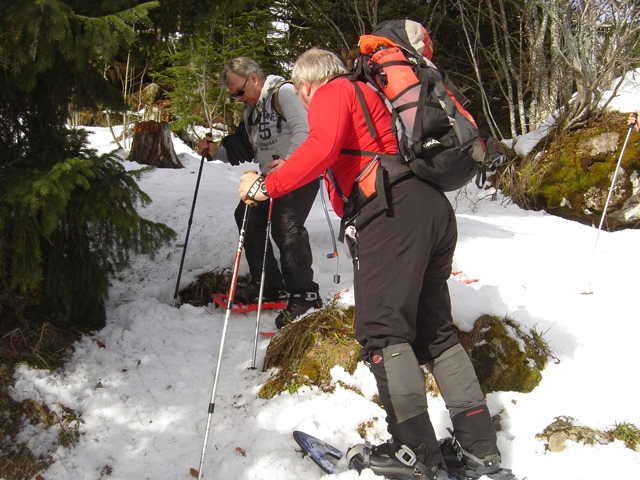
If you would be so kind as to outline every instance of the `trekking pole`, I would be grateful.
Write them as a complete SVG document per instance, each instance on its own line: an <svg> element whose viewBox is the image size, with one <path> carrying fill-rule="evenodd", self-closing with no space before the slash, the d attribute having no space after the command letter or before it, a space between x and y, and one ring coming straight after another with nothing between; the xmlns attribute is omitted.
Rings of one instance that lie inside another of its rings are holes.
<svg viewBox="0 0 640 480"><path fill-rule="evenodd" d="M596 249L599 237L605 218L609 203L611 199L621 162L629 139L634 127L637 122L637 114L633 114L635 119L635 123L630 123L625 141L620 155L617 164L613 177L612 182L608 195L601 218L598 229L596 240L594 246L594 251Z"/></svg>
<svg viewBox="0 0 640 480"><path fill-rule="evenodd" d="M249 208L256 203L247 201L240 231L239 240L236 252L227 302L227 306L221 338L214 379L208 410L208 415L200 462L198 472L198 480L202 479L202 473L207 446L210 429L211 420L215 407L215 397L217 389L222 357L227 329L237 285L238 276L242 250L243 248L246 226L249 214Z"/></svg>
<svg viewBox="0 0 640 480"><path fill-rule="evenodd" d="M337 248L333 227L328 211L325 199L324 192L324 187L323 176L320 176L320 192L323 209L329 226L333 248L333 252L328 254L327 253L327 258L336 258L336 273L333 278L334 283L336 284L340 283L339 266L339 254Z"/></svg>
<svg viewBox="0 0 640 480"><path fill-rule="evenodd" d="M249 370L256 370L255 364L256 362L257 346L259 333L259 327L262 307L264 290L265 285L267 252L270 235L272 216L273 199L270 197L269 202L265 242L263 259L261 276L259 292L255 331L252 364Z"/></svg>
<svg viewBox="0 0 640 480"><path fill-rule="evenodd" d="M185 240L184 242L182 255L174 294L172 306L175 307L179 291L180 281L186 253L195 207L204 163L205 159L211 160L210 155L206 153L202 155L193 198L193 199ZM211 138L211 134L209 133L204 136Z"/></svg>

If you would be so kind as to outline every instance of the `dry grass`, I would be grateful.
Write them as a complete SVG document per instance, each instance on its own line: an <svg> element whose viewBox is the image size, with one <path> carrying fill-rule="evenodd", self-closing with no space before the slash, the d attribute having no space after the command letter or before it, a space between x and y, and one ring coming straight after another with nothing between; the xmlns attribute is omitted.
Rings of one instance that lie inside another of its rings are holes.
<svg viewBox="0 0 640 480"><path fill-rule="evenodd" d="M626 422L616 423L614 428L608 431L604 432L604 434L610 441L617 440L624 442L626 447L633 450L638 451L640 450L640 428L639 428L633 424Z"/></svg>
<svg viewBox="0 0 640 480"><path fill-rule="evenodd" d="M205 306L211 303L211 293L228 293L231 277L230 271L219 271L215 268L213 271L205 273L197 277L195 281L179 292L181 304L190 304L196 306ZM240 283L249 281L250 276L240 276L237 281Z"/></svg>
<svg viewBox="0 0 640 480"><path fill-rule="evenodd" d="M312 385L327 391L332 391L330 370L337 365L342 366L348 373L353 373L357 365L360 348L353 335L353 308L344 310L333 304L328 304L321 309L285 327L272 340L267 350L263 370L277 368L261 389L258 395L263 398L271 398L281 392L286 391L294 392L304 385Z"/></svg>
<svg viewBox="0 0 640 480"><path fill-rule="evenodd" d="M55 411L46 406L31 400L20 402L14 401L9 394L13 381L13 374L16 366L24 363L36 368L54 370L62 365L70 346L80 337L81 333L77 331L56 327L49 323L44 323L36 327L23 327L2 331L0 342L0 478L15 480L31 479L51 463L51 457L36 457L26 445L17 441L17 437L25 424L40 425L44 428L55 428L59 430L58 441L61 446L74 446L79 436L79 427L81 420L75 411L63 407Z"/></svg>

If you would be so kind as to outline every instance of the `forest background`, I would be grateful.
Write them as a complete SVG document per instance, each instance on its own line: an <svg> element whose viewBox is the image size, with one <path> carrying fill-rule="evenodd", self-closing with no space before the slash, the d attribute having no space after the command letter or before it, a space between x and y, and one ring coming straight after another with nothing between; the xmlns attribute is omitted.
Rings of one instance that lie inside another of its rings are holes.
<svg viewBox="0 0 640 480"><path fill-rule="evenodd" d="M312 46L333 50L349 63L360 34L369 33L379 21L407 17L425 24L434 41L434 62L447 72L471 101L478 124L500 140L528 133L555 114L557 128L574 129L602 112L601 92L606 84L640 64L640 9L637 1L587 0L367 1L304 0L262 1L178 0L169 2L52 0L6 0L0 6L0 186L0 310L4 322L24 325L53 317L89 328L101 326L87 324L100 318L109 275L128 263L130 253L151 252L161 243L174 238L170 228L141 219L131 206L150 200L136 185L137 172L126 172L113 158L88 151L83 133L76 129L88 115L93 121L124 124L129 127L153 114L168 122L183 139L194 133L196 125L226 130L237 124L241 105L231 100L219 81L221 68L232 56L250 55L269 73L287 76L297 55ZM162 97L152 108L144 104L143 92L152 83Z"/></svg>

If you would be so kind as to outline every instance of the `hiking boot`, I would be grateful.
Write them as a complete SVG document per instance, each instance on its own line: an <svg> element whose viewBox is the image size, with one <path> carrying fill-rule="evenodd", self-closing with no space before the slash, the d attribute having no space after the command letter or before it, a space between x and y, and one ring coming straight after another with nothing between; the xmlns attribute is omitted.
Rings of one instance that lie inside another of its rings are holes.
<svg viewBox="0 0 640 480"><path fill-rule="evenodd" d="M302 293L292 293L289 298L287 307L279 313L275 320L275 323L278 329L279 329L292 322L298 317L304 314L312 308L320 308L322 305L322 300L317 292L304 292Z"/></svg>
<svg viewBox="0 0 640 480"><path fill-rule="evenodd" d="M518 480L509 469L502 468L500 454L496 454L490 455L481 459L476 457L462 449L456 439L451 437L440 440L440 446L447 470L452 477L464 480L468 480L477 479L484 476L493 480Z"/></svg>
<svg viewBox="0 0 640 480"><path fill-rule="evenodd" d="M389 479L400 480L447 480L451 478L444 468L438 465L428 467L419 461L420 451L424 455L425 445L418 448L418 454L408 447L404 445L397 447L398 444L391 441L381 445L373 446L368 442L351 447L347 452L347 459L349 468L359 471L369 468L376 474Z"/></svg>
<svg viewBox="0 0 640 480"><path fill-rule="evenodd" d="M259 300L260 287L259 283L253 282L237 284L234 300L235 302L245 304L257 304ZM281 300L281 293L276 289L265 287L262 299L267 302L271 302Z"/></svg>

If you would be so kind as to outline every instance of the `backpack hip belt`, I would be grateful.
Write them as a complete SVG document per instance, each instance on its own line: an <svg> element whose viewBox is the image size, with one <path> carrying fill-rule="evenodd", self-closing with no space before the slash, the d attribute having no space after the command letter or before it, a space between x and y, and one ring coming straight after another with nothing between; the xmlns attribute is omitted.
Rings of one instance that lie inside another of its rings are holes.
<svg viewBox="0 0 640 480"><path fill-rule="evenodd" d="M342 149L340 153L353 155L374 157L355 179L349 198L343 194L331 172L327 171L328 177L336 191L345 201L345 207L340 226L340 230L338 238L340 242L344 241L345 228L354 221L363 207L375 198L378 198L379 210L383 211L389 208L386 191L391 186L415 174L404 160L400 154L384 154L366 151Z"/></svg>

